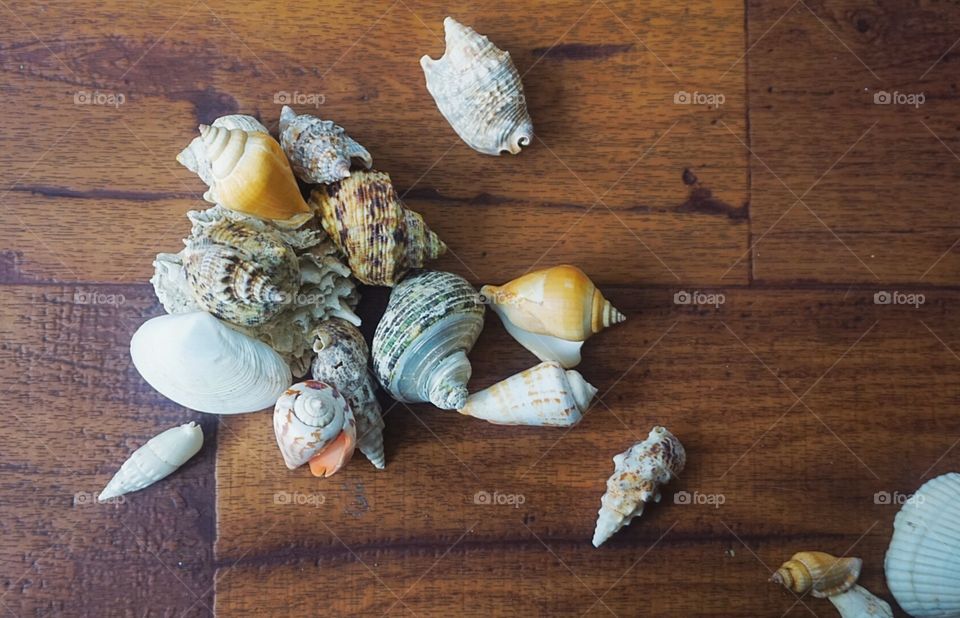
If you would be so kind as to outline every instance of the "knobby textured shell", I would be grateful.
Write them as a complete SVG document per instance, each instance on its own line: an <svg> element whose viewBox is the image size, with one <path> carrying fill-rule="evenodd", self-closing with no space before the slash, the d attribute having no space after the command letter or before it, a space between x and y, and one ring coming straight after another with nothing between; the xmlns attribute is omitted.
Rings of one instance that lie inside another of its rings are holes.
<svg viewBox="0 0 960 618"><path fill-rule="evenodd" d="M602 505L600 509L592 544L597 547L634 518L641 515L647 502L659 502L661 497L659 487L680 474L685 466L686 454L681 442L663 427L657 426L652 429L647 438L614 457L615 473L607 480L607 489L601 500Z"/></svg>
<svg viewBox="0 0 960 618"><path fill-rule="evenodd" d="M375 171L357 171L338 183L319 187L313 191L309 202L318 209L323 228L345 256L355 277L366 284L393 286L409 269L422 267L427 260L437 258L446 251L446 245L428 228L419 214L405 208L393 187L387 174Z"/></svg>
<svg viewBox="0 0 960 618"><path fill-rule="evenodd" d="M275 404L273 422L277 442L285 463L289 469L294 469L304 464L335 443L342 434L346 434L347 449L351 452L355 443L355 420L349 405L336 388L319 381L307 381L293 385L282 394Z"/></svg>
<svg viewBox="0 0 960 618"><path fill-rule="evenodd" d="M140 374L153 388L172 401L198 411L219 414L231 414L257 411L272 406L292 381L290 368L276 352L267 345L231 328L208 313L194 312L156 317L144 323L133 335L130 346L132 360Z"/></svg>
<svg viewBox="0 0 960 618"><path fill-rule="evenodd" d="M210 187L203 198L240 213L264 219L280 221L291 227L298 227L311 218L312 214L303 199L289 164L279 144L268 134L261 131L248 131L213 126L201 125L199 142L195 141L177 156L178 161L201 177Z"/></svg>
<svg viewBox="0 0 960 618"><path fill-rule="evenodd" d="M312 372L314 379L333 385L348 401L357 422L357 447L378 469L383 469L385 465L383 438L384 423L382 419L380 405L376 398L373 377L368 367L369 359L369 349L360 331L351 323L338 319L331 319L320 325L315 331L316 337L314 348L316 355L312 364Z"/></svg>
<svg viewBox="0 0 960 618"><path fill-rule="evenodd" d="M484 309L476 291L465 279L454 274L437 271L421 271L408 276L393 289L385 313L375 332L372 348L374 370L381 385L397 400L410 403L429 401L439 408L453 410L463 408L468 395L467 386L472 370L467 356L482 329Z"/></svg>
<svg viewBox="0 0 960 618"><path fill-rule="evenodd" d="M960 473L948 473L928 481L906 502L894 520L894 533L885 558L886 579L890 590L902 608L915 618L960 618Z"/></svg>
<svg viewBox="0 0 960 618"><path fill-rule="evenodd" d="M203 441L202 429L194 422L190 422L183 425L169 429L152 438L142 446L132 453L100 494L98 500L102 502L122 495L142 489L168 476L194 456L201 448Z"/></svg>
<svg viewBox="0 0 960 618"><path fill-rule="evenodd" d="M369 169L373 163L372 157L366 149L346 134L344 129L331 121L325 121L308 114L297 114L289 106L284 106L281 112L279 128L281 145L288 158L296 176L305 182L312 183L331 183L350 176L351 159L358 158Z"/></svg>
<svg viewBox="0 0 960 618"><path fill-rule="evenodd" d="M846 592L856 584L862 570L862 562L860 558L848 557L838 558L824 552L807 551L796 553L775 572L770 580L796 593L805 593L809 591L814 597L825 598Z"/></svg>
<svg viewBox="0 0 960 618"><path fill-rule="evenodd" d="M438 61L426 55L419 60L426 78L426 85L440 111L464 142L481 153L499 155L504 152L519 153L522 147L530 144L533 137L533 127L527 108L520 76L508 53L497 48L488 38L450 17L444 20L446 51Z"/></svg>
<svg viewBox="0 0 960 618"><path fill-rule="evenodd" d="M559 363L550 361L542 363L504 380L484 390L469 396L461 413L497 424L543 426L572 426L579 422L597 390L591 385L575 370L564 370Z"/></svg>
<svg viewBox="0 0 960 618"><path fill-rule="evenodd" d="M580 363L580 349L583 341L607 327L624 321L626 317L608 302L585 273L575 266L562 265L529 273L501 286L489 285L481 287L481 293L501 319L506 329L516 340L542 360L556 360L567 368L574 367Z"/></svg>

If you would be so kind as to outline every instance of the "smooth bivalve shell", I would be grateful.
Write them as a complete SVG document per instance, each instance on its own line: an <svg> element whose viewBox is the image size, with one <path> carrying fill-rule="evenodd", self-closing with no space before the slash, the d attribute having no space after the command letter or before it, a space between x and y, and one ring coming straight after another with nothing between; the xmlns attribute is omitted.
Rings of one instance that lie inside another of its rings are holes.
<svg viewBox="0 0 960 618"><path fill-rule="evenodd" d="M960 618L960 473L948 473L928 481L904 504L894 521L894 533L885 558L885 574L890 591L903 609L916 618Z"/></svg>
<svg viewBox="0 0 960 618"><path fill-rule="evenodd" d="M602 499L592 543L597 548L625 525L629 525L632 519L641 515L646 504L651 501L658 502L662 499L659 487L682 473L686 460L685 449L677 438L663 427L657 426L652 429L647 438L614 457L615 471L607 481L605 493Z"/></svg>
<svg viewBox="0 0 960 618"><path fill-rule="evenodd" d="M372 157L366 149L346 134L344 129L331 121L326 121L309 114L297 114L289 106L284 106L281 112L279 128L281 146L286 154L297 177L308 183L331 183L350 176L351 159L360 159L366 168L370 168L373 163Z"/></svg>
<svg viewBox="0 0 960 618"><path fill-rule="evenodd" d="M313 380L291 385L276 402L273 420L276 439L285 463L289 469L294 469L322 455L331 465L317 476L330 476L346 463L352 455L356 442L356 428L354 416L345 398L333 387L323 382Z"/></svg>
<svg viewBox="0 0 960 618"><path fill-rule="evenodd" d="M797 553L777 570L771 578L772 582L779 584L797 593L804 593L808 591L815 597L824 598L848 591L856 583L862 568L862 559L849 557L838 558L826 553L805 551Z"/></svg>
<svg viewBox="0 0 960 618"><path fill-rule="evenodd" d="M435 60L426 55L419 60L426 78L426 85L440 111L464 142L481 153L499 155L504 152L519 153L521 148L530 144L533 137L533 126L527 108L520 76L508 53L499 49L487 37L447 16L444 22L446 50L441 59Z"/></svg>
<svg viewBox="0 0 960 618"><path fill-rule="evenodd" d="M194 312L156 317L144 323L132 337L130 346L133 363L143 378L162 395L181 405L198 411L219 414L233 414L257 411L272 406L292 381L290 368L276 352L266 344L234 330L208 313Z"/></svg>
<svg viewBox="0 0 960 618"><path fill-rule="evenodd" d="M318 210L323 228L344 255L355 277L365 284L392 286L411 269L422 267L427 260L438 258L446 251L446 245L428 228L419 214L404 207L392 185L387 174L375 171L357 171L342 181L314 189L310 201Z"/></svg>
<svg viewBox="0 0 960 618"><path fill-rule="evenodd" d="M368 367L369 359L369 349L360 331L351 323L338 319L331 319L320 325L315 331L316 339L313 348L316 353L312 363L312 372L314 379L331 384L346 398L357 422L357 447L377 469L383 469L385 465L383 438L384 423L382 419L380 405L376 397L373 376Z"/></svg>
<svg viewBox="0 0 960 618"><path fill-rule="evenodd" d="M467 386L472 370L467 356L482 329L484 308L475 289L463 278L453 274L439 271L420 271L409 276L394 288L383 317L375 332L372 349L374 371L381 385L397 400L410 403L429 401L439 408L454 410L464 407L468 395Z"/></svg>
<svg viewBox="0 0 960 618"><path fill-rule="evenodd" d="M581 374L574 370L564 370L558 362L548 361L510 377L482 391L470 395L460 413L504 425L557 426L572 426L580 421L597 389L584 380Z"/></svg>
<svg viewBox="0 0 960 618"><path fill-rule="evenodd" d="M152 438L131 454L97 498L102 502L129 493L143 489L171 474L196 454L201 448L203 441L202 429L193 421L180 426L169 429Z"/></svg>

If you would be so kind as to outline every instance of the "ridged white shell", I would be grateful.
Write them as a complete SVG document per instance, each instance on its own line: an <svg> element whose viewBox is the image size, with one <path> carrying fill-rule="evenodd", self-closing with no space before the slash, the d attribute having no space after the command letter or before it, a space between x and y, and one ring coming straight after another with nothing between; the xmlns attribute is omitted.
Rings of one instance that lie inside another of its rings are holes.
<svg viewBox="0 0 960 618"><path fill-rule="evenodd" d="M948 473L928 481L904 505L894 520L894 533L884 561L888 586L902 608L916 618L960 618L960 473Z"/></svg>
<svg viewBox="0 0 960 618"><path fill-rule="evenodd" d="M459 413L503 425L552 426L562 427L575 425L582 419L582 415L598 390L583 379L581 374L574 370L564 370L559 363L550 361L542 363L495 384L484 390L469 396L466 404Z"/></svg>
<svg viewBox="0 0 960 618"><path fill-rule="evenodd" d="M102 502L112 498L142 489L164 478L172 473L197 453L202 446L203 436L201 428L193 421L167 430L152 438L137 450L124 462L119 470L99 495L98 500Z"/></svg>
<svg viewBox="0 0 960 618"><path fill-rule="evenodd" d="M272 406L292 381L291 369L276 352L266 344L234 330L204 311L156 317L144 323L134 334L130 344L132 360L138 371L153 388L176 403L198 411L219 414L233 414L257 411Z"/></svg>
<svg viewBox="0 0 960 618"><path fill-rule="evenodd" d="M294 469L308 462L311 458L320 453L345 431L355 438L355 420L348 403L336 388L319 381L307 381L293 385L277 400L274 411L273 421L276 439L285 463L289 469Z"/></svg>

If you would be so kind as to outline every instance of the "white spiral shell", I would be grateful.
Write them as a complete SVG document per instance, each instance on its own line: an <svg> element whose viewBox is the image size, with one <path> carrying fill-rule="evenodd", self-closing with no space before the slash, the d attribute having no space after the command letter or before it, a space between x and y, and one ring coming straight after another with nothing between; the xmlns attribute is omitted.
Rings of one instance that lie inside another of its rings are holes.
<svg viewBox="0 0 960 618"><path fill-rule="evenodd" d="M285 463L289 469L294 469L306 463L313 457L319 454L345 431L355 437L355 420L347 401L335 388L323 382L312 380L292 385L276 402L273 421L277 442Z"/></svg>
<svg viewBox="0 0 960 618"><path fill-rule="evenodd" d="M99 495L98 500L102 502L119 496L145 488L171 474L199 451L203 442L202 430L194 421L169 429L154 437L138 449L128 458Z"/></svg>

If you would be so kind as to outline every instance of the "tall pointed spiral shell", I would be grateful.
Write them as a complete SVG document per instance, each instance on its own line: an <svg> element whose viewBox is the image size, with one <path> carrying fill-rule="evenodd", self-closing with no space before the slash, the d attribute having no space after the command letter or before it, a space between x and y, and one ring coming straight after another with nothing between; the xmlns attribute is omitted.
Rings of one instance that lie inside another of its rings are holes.
<svg viewBox="0 0 960 618"><path fill-rule="evenodd" d="M289 160L296 176L307 183L331 183L350 176L351 159L360 159L368 170L373 165L373 159L369 152L357 142L348 136L343 128L330 121L326 121L309 114L298 114L288 106L283 106L281 113L279 128L281 145Z"/></svg>
<svg viewBox="0 0 960 618"><path fill-rule="evenodd" d="M275 404L273 421L276 439L285 463L289 469L295 469L321 453L345 432L355 441L355 420L349 405L343 396L332 386L320 381L307 381L293 385L282 394Z"/></svg>
<svg viewBox="0 0 960 618"><path fill-rule="evenodd" d="M314 379L333 385L347 399L357 422L357 447L378 469L383 469L385 465L383 438L384 423L381 416L381 409L376 397L372 374L368 367L369 359L369 350L361 332L350 323L339 319L331 319L320 325L315 331L316 339L313 347L316 354L312 364L312 372Z"/></svg>
<svg viewBox="0 0 960 618"><path fill-rule="evenodd" d="M203 436L201 428L193 421L180 426L169 429L152 438L131 454L97 498L100 502L142 489L170 475L198 452L202 446Z"/></svg>
<svg viewBox="0 0 960 618"><path fill-rule="evenodd" d="M437 258L446 251L446 245L428 228L419 214L404 207L386 174L378 171L357 171L342 181L314 189L310 201L319 211L323 228L345 256L355 277L366 284L393 286L409 269L422 267L427 260Z"/></svg>
<svg viewBox="0 0 960 618"><path fill-rule="evenodd" d="M467 386L472 370L467 357L482 329L484 309L476 291L465 279L451 273L436 271L419 271L407 277L393 289L385 313L375 332L372 348L374 370L381 385L397 400L410 403L429 401L439 408L455 410L464 407L468 395Z"/></svg>
<svg viewBox="0 0 960 618"><path fill-rule="evenodd" d="M654 501L659 502L661 496L659 487L680 474L685 466L686 458L685 449L677 438L665 428L658 426L652 429L647 438L614 457L615 471L607 481L606 492L602 497L592 544L597 547L637 516L641 515L647 502Z"/></svg>
<svg viewBox="0 0 960 618"><path fill-rule="evenodd" d="M487 37L447 16L444 22L446 51L438 61L426 55L419 60L426 78L426 85L440 111L464 142L481 153L499 155L504 152L519 153L521 148L530 144L533 137L533 127L527 108L520 76L508 53L499 49Z"/></svg>
<svg viewBox="0 0 960 618"><path fill-rule="evenodd" d="M804 593L808 591L815 597L824 598L840 594L850 590L856 583L862 570L862 559L850 557L838 558L824 552L806 551L794 554L792 558L779 567L771 578L772 582L779 584L796 593Z"/></svg>

